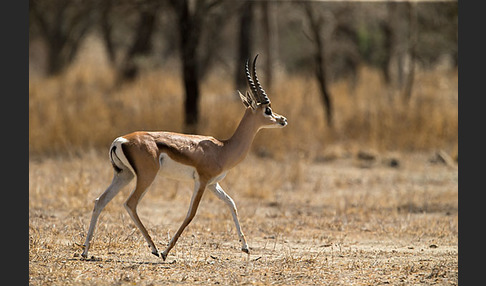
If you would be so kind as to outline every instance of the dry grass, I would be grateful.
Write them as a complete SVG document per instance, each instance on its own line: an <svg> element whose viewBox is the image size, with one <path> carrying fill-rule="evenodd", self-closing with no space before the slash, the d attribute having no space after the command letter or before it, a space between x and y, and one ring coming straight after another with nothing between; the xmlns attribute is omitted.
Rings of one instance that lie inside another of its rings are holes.
<svg viewBox="0 0 486 286"><path fill-rule="evenodd" d="M119 285L200 284L264 284L297 285L320 284L328 285L429 284L458 285L458 239L457 168L429 163L427 155L409 154L398 156L400 168L391 168L379 162L371 168L361 168L355 158L341 158L324 164L303 159L294 162L263 159L251 155L231 172L222 184L238 205L241 222L251 248L250 257L241 252L235 229L228 208L211 193L205 193L198 213L165 262L151 254L145 242L122 206L134 183L124 190L105 208L100 218L90 253L95 258L85 261L80 256L94 200L111 181L112 171L105 152L90 151L82 156L53 157L30 161L29 176L29 277L31 285L48 285L111 284ZM139 214L161 251L184 218L193 186L158 177L139 206Z"/></svg>
<svg viewBox="0 0 486 286"><path fill-rule="evenodd" d="M353 152L357 148L375 149L379 151L424 150L444 149L451 154L457 154L458 124L458 101L457 72L440 70L434 71L417 71L414 91L410 103L406 104L399 100L398 92L385 86L376 70L364 67L360 71L360 80L353 91L346 81L334 83L330 87L335 107L335 130L327 128L318 89L314 79L300 75L286 75L279 72L273 87L268 87L267 92L271 98L274 109L288 118L289 124L285 131L270 130L259 134L254 143L254 149L276 157L286 156L290 149L311 157L319 155L329 146L339 146ZM32 78L29 82L29 153L35 155L64 153L92 147L107 149L114 137L136 130L158 130L183 131L183 91L177 66L163 70L146 71L133 83L116 86L114 71L99 59L87 58L78 62L63 74L53 78ZM236 127L243 113L243 106L237 97L228 73L215 71L202 82L200 132L223 139L230 136Z"/></svg>
<svg viewBox="0 0 486 286"><path fill-rule="evenodd" d="M114 72L101 62L82 59L67 72L55 78L43 79L32 77L29 84L29 281L31 285L82 285L86 284L119 285L201 284L364 285L457 284L458 272L458 181L457 168L429 162L434 150L441 149L457 157L458 112L457 73L442 71L417 73L415 90L409 106L393 98L395 92L384 87L377 72L367 68L360 70L361 79L353 92L344 81L331 85L335 108L335 130L326 127L317 88L313 80L302 76L280 76L273 88L267 88L274 109L288 118L289 126L280 130L264 130L257 135L250 156L227 175L222 185L237 203L242 226L252 251L250 257L241 252L231 216L226 206L210 193L205 194L196 218L190 224L165 262L151 254L145 242L122 206L134 183L121 192L105 209L100 217L90 253L95 258L83 261L80 256L95 198L109 185L112 173L106 150L115 137L136 130L182 130L182 90L178 73L160 70L146 72L135 82L114 88ZM190 200L192 186L158 177L139 206L139 214L161 251L182 221ZM243 108L226 77L214 73L202 85L200 132L223 139L231 135L243 113ZM375 157L371 160L359 159L357 154L364 150ZM389 167L390 158L400 163L398 168Z"/></svg>

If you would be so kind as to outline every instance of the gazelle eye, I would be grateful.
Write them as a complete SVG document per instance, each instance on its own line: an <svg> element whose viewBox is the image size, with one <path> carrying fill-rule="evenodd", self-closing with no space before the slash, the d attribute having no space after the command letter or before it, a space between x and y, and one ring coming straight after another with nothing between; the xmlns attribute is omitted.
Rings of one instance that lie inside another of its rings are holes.
<svg viewBox="0 0 486 286"><path fill-rule="evenodd" d="M266 115L271 115L272 113L271 109L268 107L266 107L265 112Z"/></svg>

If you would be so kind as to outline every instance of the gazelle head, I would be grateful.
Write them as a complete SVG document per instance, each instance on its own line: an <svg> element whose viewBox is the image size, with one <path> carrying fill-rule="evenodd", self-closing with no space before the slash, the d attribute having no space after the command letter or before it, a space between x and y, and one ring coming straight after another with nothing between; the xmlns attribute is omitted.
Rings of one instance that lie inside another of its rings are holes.
<svg viewBox="0 0 486 286"><path fill-rule="evenodd" d="M247 91L245 95L238 91L240 97L243 103L247 109L250 109L253 114L259 117L261 128L281 128L287 126L287 120L285 117L278 114L273 111L271 107L271 103L267 95L261 85L258 79L256 72L256 62L258 55L257 53L253 61L253 75L250 74L249 65L248 59L245 66L247 82L249 87L250 91Z"/></svg>

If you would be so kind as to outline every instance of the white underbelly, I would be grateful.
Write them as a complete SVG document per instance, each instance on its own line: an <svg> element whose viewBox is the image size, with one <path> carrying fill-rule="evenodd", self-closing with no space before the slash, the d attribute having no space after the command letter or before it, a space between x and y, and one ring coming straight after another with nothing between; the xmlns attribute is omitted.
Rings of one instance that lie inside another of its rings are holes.
<svg viewBox="0 0 486 286"><path fill-rule="evenodd" d="M198 175L196 170L194 167L180 163L171 159L166 153L162 153L159 157L159 161L160 167L159 171L160 175L166 177L177 180L184 181L194 181Z"/></svg>
<svg viewBox="0 0 486 286"><path fill-rule="evenodd" d="M159 157L159 162L160 166L159 173L160 175L168 178L177 180L182 181L193 181L198 179L198 174L195 167L183 164L176 161L172 159L165 153L161 153ZM226 176L227 172L224 172L211 179L208 183L208 185L214 184L219 182Z"/></svg>

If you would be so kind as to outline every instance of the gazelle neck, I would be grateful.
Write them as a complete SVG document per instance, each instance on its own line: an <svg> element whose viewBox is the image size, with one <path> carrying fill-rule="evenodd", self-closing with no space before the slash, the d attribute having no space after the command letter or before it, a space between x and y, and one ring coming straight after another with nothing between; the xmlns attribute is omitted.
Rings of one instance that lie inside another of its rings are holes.
<svg viewBox="0 0 486 286"><path fill-rule="evenodd" d="M226 157L225 164L230 168L234 166L244 159L249 151L252 143L256 134L260 128L251 108L247 108L237 128L232 137L224 142L224 156Z"/></svg>

